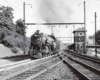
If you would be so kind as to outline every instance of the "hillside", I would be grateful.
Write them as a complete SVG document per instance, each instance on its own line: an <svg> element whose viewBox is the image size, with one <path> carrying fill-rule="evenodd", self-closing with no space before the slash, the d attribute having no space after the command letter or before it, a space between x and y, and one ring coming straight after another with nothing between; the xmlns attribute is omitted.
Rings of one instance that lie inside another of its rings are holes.
<svg viewBox="0 0 100 80"><path fill-rule="evenodd" d="M28 52L30 43L27 39L26 35L25 37L26 32L25 31L26 27L23 22L23 20L19 19L14 23L13 18L14 20L13 11L14 11L12 7L0 6L0 50L1 48L0 53L0 57L2 57L6 55L10 55L8 56L13 55L14 55L13 53L17 54L20 53L20 54L25 52L21 52L24 51L24 46L25 48L26 53ZM24 40L25 38L25 42L24 44ZM4 45L1 45L2 44ZM4 47L5 46L7 47Z"/></svg>
<svg viewBox="0 0 100 80"><path fill-rule="evenodd" d="M16 54L12 52L10 48L6 47L2 44L0 44L0 58L10 56L18 55L22 54L22 51L20 51L17 53Z"/></svg>

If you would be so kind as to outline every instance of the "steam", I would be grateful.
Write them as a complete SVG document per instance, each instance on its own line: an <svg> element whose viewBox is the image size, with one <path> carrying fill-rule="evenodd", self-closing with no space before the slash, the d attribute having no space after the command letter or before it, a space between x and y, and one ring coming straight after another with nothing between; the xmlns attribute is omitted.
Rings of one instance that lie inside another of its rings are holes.
<svg viewBox="0 0 100 80"><path fill-rule="evenodd" d="M70 17L72 14L73 13L69 3L70 2L72 1L67 2L69 1L63 0L41 0L41 4L40 2L38 10L39 16L41 17L41 21L42 20L46 23L60 23L69 22L70 21ZM56 31L58 30L55 30L54 25L46 25L48 30L47 31L49 30L52 34L53 32L55 36L56 33L56 36L58 32ZM52 27L54 28L52 32L51 30L51 26ZM59 25L55 26L55 27L59 27ZM46 33L46 29L45 27L45 31ZM67 15L68 14L70 15Z"/></svg>
<svg viewBox="0 0 100 80"><path fill-rule="evenodd" d="M39 12L42 19L43 20L47 23L54 22L65 22L69 21L70 17L69 19L69 16L65 15L68 13L70 16L72 13L72 11L70 7L68 6L67 5L66 0L42 0L42 1L39 8ZM66 11L69 10L68 12Z"/></svg>

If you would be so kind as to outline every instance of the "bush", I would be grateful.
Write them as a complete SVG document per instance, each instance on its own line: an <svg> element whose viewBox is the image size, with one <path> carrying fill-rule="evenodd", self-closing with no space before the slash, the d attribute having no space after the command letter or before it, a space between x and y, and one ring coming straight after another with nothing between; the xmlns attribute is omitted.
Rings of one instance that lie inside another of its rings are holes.
<svg viewBox="0 0 100 80"><path fill-rule="evenodd" d="M17 53L18 51L16 47L12 47L14 48L11 48L11 50L13 53Z"/></svg>
<svg viewBox="0 0 100 80"><path fill-rule="evenodd" d="M7 36L9 36L13 33L5 27L4 26L0 26L0 43L1 43L3 39Z"/></svg>
<svg viewBox="0 0 100 80"><path fill-rule="evenodd" d="M4 27L0 27L0 43L4 44L5 46L10 48L14 47L19 48L22 50L24 50L24 36L15 32L16 31L11 31L7 29L7 28L3 26ZM28 39L26 37L25 42L25 48L27 52L29 49L30 43Z"/></svg>
<svg viewBox="0 0 100 80"><path fill-rule="evenodd" d="M5 36L3 31L0 31L0 43L4 37Z"/></svg>
<svg viewBox="0 0 100 80"><path fill-rule="evenodd" d="M13 22L13 9L10 7L0 6L0 43L4 44L6 46L11 48L12 52L16 53L18 51L18 47L19 48L23 50L24 44L23 40L23 36L25 32L24 29L26 29L26 28L23 23L23 20L20 19L16 21L16 23ZM29 44L30 44L26 38L25 43L25 47L27 52L29 48Z"/></svg>
<svg viewBox="0 0 100 80"><path fill-rule="evenodd" d="M12 47L16 46L16 44L14 40L15 39L12 35L10 36L5 36L5 37L2 41L1 43L5 45L7 47Z"/></svg>

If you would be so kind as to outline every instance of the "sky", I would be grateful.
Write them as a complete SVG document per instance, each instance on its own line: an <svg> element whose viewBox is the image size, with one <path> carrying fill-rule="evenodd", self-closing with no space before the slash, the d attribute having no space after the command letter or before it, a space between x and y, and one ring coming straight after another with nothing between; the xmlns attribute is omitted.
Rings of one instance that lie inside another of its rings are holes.
<svg viewBox="0 0 100 80"><path fill-rule="evenodd" d="M23 2L25 2L25 17L26 23L51 23L58 22L62 23L66 22L67 23L72 23L77 22L79 23L84 22L84 0L0 0L0 5L3 6L9 6L13 8L14 9L13 14L14 12L14 22L18 19L23 19ZM82 24L78 25L50 25L51 26L44 25L46 26L42 25L43 26L39 25L35 26L31 25L32 26L27 26L26 33L27 31L26 36L29 37L38 29L42 32L49 34L51 34L51 32L53 32L56 37L73 37L73 33L74 27L75 26L75 30L76 29L80 27L84 27L84 25L80 25ZM94 14L96 11L97 17L97 30L100 30L100 12L100 0L85 0L86 4L86 24L87 36L92 35L94 34L95 28L95 18ZM72 43L73 42L73 38L62 38L64 39L59 39L62 40L64 42ZM51 31L51 27L53 27L52 29L53 31Z"/></svg>

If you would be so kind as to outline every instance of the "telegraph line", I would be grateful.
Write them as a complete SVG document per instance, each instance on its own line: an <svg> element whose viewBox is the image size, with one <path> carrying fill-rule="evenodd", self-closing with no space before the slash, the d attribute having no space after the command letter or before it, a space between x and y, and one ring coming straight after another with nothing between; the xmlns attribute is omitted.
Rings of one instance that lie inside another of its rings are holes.
<svg viewBox="0 0 100 80"><path fill-rule="evenodd" d="M70 8L71 7L69 7L67 11L67 15L68 17L69 13ZM72 1L71 5L70 6L71 6L74 1Z"/></svg>
<svg viewBox="0 0 100 80"><path fill-rule="evenodd" d="M19 11L23 11L21 9L12 4L5 0L4 0L5 2L14 7ZM25 13L29 15L31 19L34 19L39 21L41 20L33 16L28 13ZM34 13L33 12L33 14L34 14ZM32 18L33 17L35 18Z"/></svg>
<svg viewBox="0 0 100 80"><path fill-rule="evenodd" d="M58 19L62 22L64 22L61 18L57 16L57 15L53 10L51 7L46 1L42 0L46 5L53 14L58 18L60 18Z"/></svg>
<svg viewBox="0 0 100 80"><path fill-rule="evenodd" d="M65 18L64 19L67 17L68 17L70 10L70 6L67 11L67 14ZM78 0L73 0L70 5L71 7L72 5L73 4Z"/></svg>
<svg viewBox="0 0 100 80"><path fill-rule="evenodd" d="M100 4L98 5L90 11L87 15L89 15L89 19L90 18L90 14L92 14L92 11L97 10L100 5Z"/></svg>

